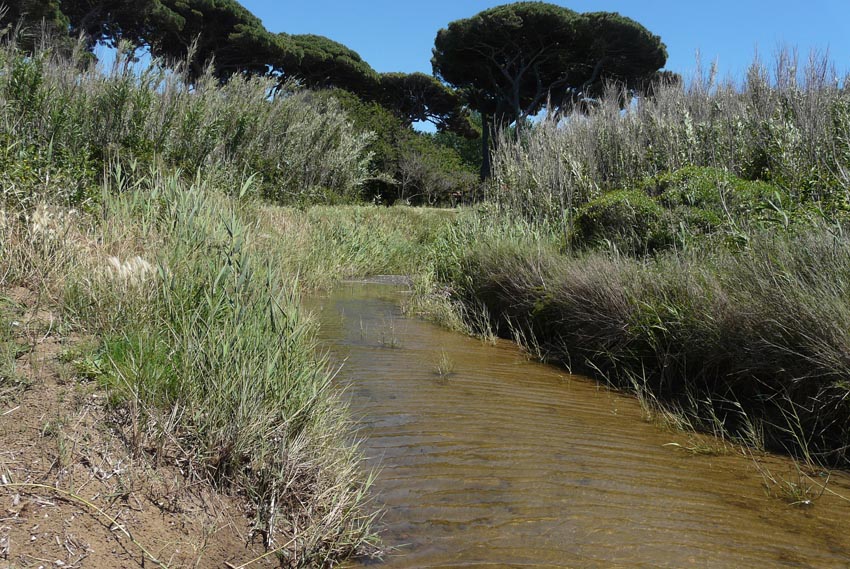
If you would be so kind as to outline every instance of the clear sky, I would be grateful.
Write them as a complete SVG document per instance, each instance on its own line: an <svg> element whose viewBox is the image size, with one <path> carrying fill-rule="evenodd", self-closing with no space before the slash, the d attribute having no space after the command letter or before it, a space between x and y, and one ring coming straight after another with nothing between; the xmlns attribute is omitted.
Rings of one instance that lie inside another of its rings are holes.
<svg viewBox="0 0 850 569"><path fill-rule="evenodd" d="M796 47L801 57L806 58L811 50L829 50L830 57L842 75L850 69L850 0L572 0L555 2L576 11L608 11L617 12L634 19L662 38L668 48L669 58L666 68L690 77L696 67L696 52L700 53L705 66L716 60L722 77L741 77L757 49L764 60L769 60L780 45ZM243 5L259 17L271 32L312 33L326 36L355 50L377 71L431 72L430 62L431 50L437 30L454 20L470 16L484 9L506 3L505 1L466 0L240 0Z"/></svg>

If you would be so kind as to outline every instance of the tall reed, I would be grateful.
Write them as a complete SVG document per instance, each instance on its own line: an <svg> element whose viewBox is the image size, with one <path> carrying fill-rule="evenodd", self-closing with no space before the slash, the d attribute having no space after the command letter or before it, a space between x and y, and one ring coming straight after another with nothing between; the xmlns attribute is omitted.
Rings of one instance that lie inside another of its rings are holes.
<svg viewBox="0 0 850 569"><path fill-rule="evenodd" d="M721 168L743 178L766 180L789 193L796 200L827 201L847 206L847 173L850 162L850 91L845 78L840 77L825 56L814 54L801 66L795 52L786 50L778 54L771 70L758 59L751 65L743 82L719 81L715 72L700 73L684 84L669 83L658 86L651 97L639 98L622 110L623 94L613 88L584 114L576 113L566 116L551 116L530 130L520 142L503 132L497 141L493 165L493 182L489 187L490 198L532 218L549 218L569 228L574 208L605 191L638 187L644 178L690 166L704 166Z"/></svg>
<svg viewBox="0 0 850 569"><path fill-rule="evenodd" d="M52 180L61 179L62 193L49 198L75 204L96 198L104 166L117 156L148 163L159 160L190 173L202 167L214 174L220 187L238 188L246 177L255 175L254 189L265 197L282 202L300 202L333 197L353 200L366 176L368 156L365 150L370 135L355 133L344 113L332 99L317 98L289 83L280 84L273 78L234 76L223 84L209 71L191 83L184 62L176 62L170 67L158 59L141 66L134 63L132 54L119 49L109 67L92 64L82 48L69 55L48 46L29 56L9 42L0 45L0 199L6 203L39 201Z"/></svg>

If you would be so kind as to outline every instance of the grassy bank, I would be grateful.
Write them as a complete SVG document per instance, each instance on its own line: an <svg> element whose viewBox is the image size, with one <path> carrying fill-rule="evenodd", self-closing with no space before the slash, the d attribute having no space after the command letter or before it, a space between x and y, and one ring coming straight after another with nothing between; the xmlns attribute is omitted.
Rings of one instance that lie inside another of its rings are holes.
<svg viewBox="0 0 850 569"><path fill-rule="evenodd" d="M304 209L269 206L260 207L258 219L258 230L263 241L266 257L288 274L298 275L300 284L307 289L327 288L343 279L385 274L404 275L429 274L431 251L442 229L452 224L458 211L445 209L417 208L403 206L385 207L353 205L349 206L315 206Z"/></svg>
<svg viewBox="0 0 850 569"><path fill-rule="evenodd" d="M311 283L330 282L361 268L364 262L335 260L339 269L310 258L310 247L297 242L306 232L274 232L275 222L260 199L299 204L320 200L355 200L365 173L365 141L331 102L319 102L285 84L281 90L270 80L237 77L223 84L208 75L190 86L183 70L162 68L156 60L146 69L134 70L121 54L111 70L86 67L82 58L66 59L46 49L29 57L8 44L0 49L0 119L4 141L0 163L0 290L29 290L43 307L59 314L59 324L43 336L90 338L68 354L81 385L92 381L107 394L105 411L111 437L123 440L133 460L157 468L178 468L187 482L243 499L252 522L250 539L263 541L271 556L290 566L329 566L353 555L375 552L371 513L366 505L369 474L362 471L343 405L330 388L332 375L316 346L314 326L300 310L298 273ZM1 396L14 395L17 385L4 340ZM407 253L400 251L386 263L395 264ZM329 221L326 234L340 229ZM296 209L283 215L298 219ZM337 236L340 251L347 239Z"/></svg>
<svg viewBox="0 0 850 569"><path fill-rule="evenodd" d="M256 212L207 187L201 179L190 184L156 170L125 192L107 192L98 219L70 215L64 210L42 206L32 217L10 221L2 238L4 287L23 286L55 295L62 312L62 332L95 335L97 343L77 356L78 371L86 381L94 379L109 396L110 421L138 459L180 465L187 476L244 496L251 505L254 528L271 549L284 546L285 557L306 565L324 565L362 551L373 541L368 511L363 507L369 478L359 470L356 449L350 445L344 408L329 388L331 374L317 353L312 324L300 313L297 282L266 259L256 237Z"/></svg>
<svg viewBox="0 0 850 569"><path fill-rule="evenodd" d="M673 405L691 418L693 423L715 431L718 418L729 433L775 449L807 454L834 464L845 464L848 429L848 307L845 287L850 243L843 237L816 231L796 236L760 235L746 251L733 252L707 248L637 260L599 251L580 255L562 255L552 243L555 239L484 237L477 230L456 232L453 250L463 252L437 264L442 277L466 305L485 307L497 332L530 343L543 358L603 378L612 384Z"/></svg>

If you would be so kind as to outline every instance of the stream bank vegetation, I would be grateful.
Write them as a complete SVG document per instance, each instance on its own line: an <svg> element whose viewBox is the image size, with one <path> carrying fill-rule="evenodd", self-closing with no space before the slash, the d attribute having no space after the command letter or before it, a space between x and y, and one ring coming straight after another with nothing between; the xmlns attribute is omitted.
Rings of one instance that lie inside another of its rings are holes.
<svg viewBox="0 0 850 569"><path fill-rule="evenodd" d="M759 447L787 452L806 463L848 467L850 426L850 359L850 308L847 298L850 239L847 235L850 153L850 90L826 60L815 56L801 66L793 52L781 52L770 70L756 61L742 84L719 83L711 72L698 75L689 83L658 84L650 98L640 98L622 110L623 93L614 88L584 112L550 117L533 126L520 138L502 132L494 149L493 180L486 186L490 207L457 220L435 250L434 275L461 303L486 306L493 328L501 335L530 338L545 359L597 376L619 388L636 391L643 400L674 409L697 428L738 438Z"/></svg>
<svg viewBox="0 0 850 569"><path fill-rule="evenodd" d="M130 55L120 52L109 70L88 63L81 49L69 56L49 47L27 55L11 41L0 47L0 199L0 289L10 308L3 311L0 360L3 431L21 434L8 440L14 457L43 450L46 472L31 472L14 460L0 462L4 497L18 504L23 494L43 495L87 509L99 520L121 518L120 506L130 499L135 511L160 510L166 521L118 525L128 535L130 558L160 566L206 563L274 563L289 566L329 566L351 556L377 553L368 498L370 473L362 471L343 403L329 386L333 375L316 344L314 324L300 308L298 272L325 272L325 265L296 263L262 228L269 223L265 202L310 203L332 193L337 201L354 201L366 176L368 134L356 132L333 101L313 99L293 85L237 75L222 83L209 72L190 83L183 63L167 68L155 59L145 69L133 68ZM222 518L201 518L191 548L177 539L156 552L150 547L163 539L158 527L190 511L211 513L206 501L201 510L191 497L210 491L229 507ZM114 566L129 562L87 531L88 545L63 550L57 533L57 559L99 559ZM3 555L26 556L29 536L17 535L17 524L3 539ZM49 422L28 430L25 412L49 405ZM97 496L106 480L119 483L123 503ZM26 310L37 331L17 334L18 313ZM62 372L37 374L22 353L37 352L39 365ZM119 465L108 474L102 466L107 447ZM57 440L49 449L27 438ZM266 553L253 554L244 542L258 544ZM164 480L181 491L158 492ZM29 553L44 553L37 542ZM340 279L349 269L335 270Z"/></svg>

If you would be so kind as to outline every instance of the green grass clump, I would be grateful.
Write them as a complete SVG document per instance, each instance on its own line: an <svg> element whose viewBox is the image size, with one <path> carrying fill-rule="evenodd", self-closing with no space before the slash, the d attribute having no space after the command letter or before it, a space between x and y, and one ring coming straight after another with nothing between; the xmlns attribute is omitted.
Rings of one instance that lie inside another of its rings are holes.
<svg viewBox="0 0 850 569"><path fill-rule="evenodd" d="M442 228L450 224L456 215L456 211L426 208L362 206L315 206L302 210L288 208L266 207L261 209L260 220L266 255L287 273L299 275L301 284L308 288L327 288L342 279L378 275L416 275L427 271L431 247Z"/></svg>
<svg viewBox="0 0 850 569"><path fill-rule="evenodd" d="M129 192L108 195L104 204L106 213L101 222L104 243L118 253L117 260L83 267L72 275L65 301L67 312L77 325L99 334L102 344L94 359L100 384L108 390L112 407L129 418L122 421L132 448L138 453L152 452L157 460L175 459L195 474L223 488L234 488L250 498L255 508L256 530L265 535L270 546L289 537L274 537L281 532L296 532L305 538L299 544L304 560L341 559L360 550L371 541L368 516L361 509L367 483L358 469L357 452L345 443L347 427L342 405L329 388L331 375L317 353L313 326L299 310L297 284L262 254L254 233L253 208L240 205L205 186L203 179L187 186L176 176L150 175ZM128 241L144 248L135 258L126 249Z"/></svg>
<svg viewBox="0 0 850 569"><path fill-rule="evenodd" d="M434 364L434 372L439 378L444 379L454 374L455 370L455 362L445 350L442 349Z"/></svg>

